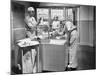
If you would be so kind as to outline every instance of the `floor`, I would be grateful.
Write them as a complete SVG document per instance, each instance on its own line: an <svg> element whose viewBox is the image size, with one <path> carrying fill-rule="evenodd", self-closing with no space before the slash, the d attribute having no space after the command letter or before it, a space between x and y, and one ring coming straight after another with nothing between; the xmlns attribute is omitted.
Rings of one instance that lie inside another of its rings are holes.
<svg viewBox="0 0 100 75"><path fill-rule="evenodd" d="M89 46L85 45L84 46L80 45L79 48L78 53L77 51L78 64L78 70L82 70L95 69L96 67L96 48L94 47Z"/></svg>

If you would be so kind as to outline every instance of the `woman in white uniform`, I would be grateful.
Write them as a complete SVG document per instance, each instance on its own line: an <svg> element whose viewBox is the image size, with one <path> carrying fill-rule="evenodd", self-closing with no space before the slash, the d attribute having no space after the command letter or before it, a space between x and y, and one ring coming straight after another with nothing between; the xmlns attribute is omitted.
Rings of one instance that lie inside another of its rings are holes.
<svg viewBox="0 0 100 75"><path fill-rule="evenodd" d="M22 60L23 60L22 65L23 65L23 73L36 73L36 54L37 54L36 49L32 49L28 51L23 55L23 59ZM28 38L32 39L35 36L35 32L36 32L36 25L37 25L37 23L34 17L34 8L33 7L29 7L27 11L28 11L28 15L25 17L25 23L26 23L26 33L27 33ZM18 64L19 68L21 69L20 65ZM31 55L33 56L31 57ZM19 52L21 52L19 51ZM28 49L28 48L27 48ZM31 58L32 58L32 59Z"/></svg>
<svg viewBox="0 0 100 75"><path fill-rule="evenodd" d="M28 32L27 30L27 35L30 39L34 39L34 38L36 35L36 27L37 23L34 16L35 15L35 11L33 7L29 7L28 10L28 16L25 17L25 21L29 28ZM32 59L31 59L33 63L32 62L33 68L33 73L36 73L36 60L35 62L36 57L36 53L37 53L35 49L31 49L32 55ZM31 68L30 66L29 68Z"/></svg>

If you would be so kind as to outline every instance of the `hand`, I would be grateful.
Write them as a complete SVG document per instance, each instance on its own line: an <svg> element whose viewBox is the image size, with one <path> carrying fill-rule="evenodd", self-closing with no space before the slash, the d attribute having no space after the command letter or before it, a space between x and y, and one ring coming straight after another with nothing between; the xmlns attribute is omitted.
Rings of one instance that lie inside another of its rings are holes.
<svg viewBox="0 0 100 75"><path fill-rule="evenodd" d="M21 69L21 68L20 64L17 64L17 65L19 69L20 71Z"/></svg>

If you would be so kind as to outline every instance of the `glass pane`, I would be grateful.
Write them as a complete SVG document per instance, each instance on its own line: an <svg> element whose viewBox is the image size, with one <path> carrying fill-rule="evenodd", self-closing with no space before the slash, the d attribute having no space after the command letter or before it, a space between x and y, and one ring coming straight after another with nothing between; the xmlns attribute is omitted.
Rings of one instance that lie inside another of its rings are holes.
<svg viewBox="0 0 100 75"><path fill-rule="evenodd" d="M68 8L68 13L67 18L71 20L73 23L73 9L71 7L69 10Z"/></svg>
<svg viewBox="0 0 100 75"><path fill-rule="evenodd" d="M54 19L55 16L58 16L58 19L61 20L64 18L64 13L63 9L57 9L59 8L55 9L51 9L51 19Z"/></svg>
<svg viewBox="0 0 100 75"><path fill-rule="evenodd" d="M48 22L49 18L49 9L43 8L37 8L37 19L38 23L37 30L38 34L37 34L41 39L45 39L48 38L48 34L49 24L49 20Z"/></svg>
<svg viewBox="0 0 100 75"><path fill-rule="evenodd" d="M41 17L42 18L46 20L48 20L49 16L49 9L41 8L37 8L37 19L38 21Z"/></svg>

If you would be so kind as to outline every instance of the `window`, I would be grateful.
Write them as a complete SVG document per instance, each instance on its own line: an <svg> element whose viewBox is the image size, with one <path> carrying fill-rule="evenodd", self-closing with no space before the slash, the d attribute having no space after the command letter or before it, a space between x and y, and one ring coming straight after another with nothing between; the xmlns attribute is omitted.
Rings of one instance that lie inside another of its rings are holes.
<svg viewBox="0 0 100 75"><path fill-rule="evenodd" d="M66 19L70 19L73 23L75 25L77 25L77 8L65 8L67 7L59 8L52 8L48 7L50 8L37 8L37 20L39 23L37 28L38 36L40 36L44 39L48 38L53 39L64 39L68 36L65 35L66 31L64 31L65 29L64 30L64 25L63 20L66 21L68 20Z"/></svg>
<svg viewBox="0 0 100 75"><path fill-rule="evenodd" d="M48 38L48 34L49 24L49 9L43 8L37 8L37 21L39 22L38 25L37 29L38 35L40 38L44 39Z"/></svg>

